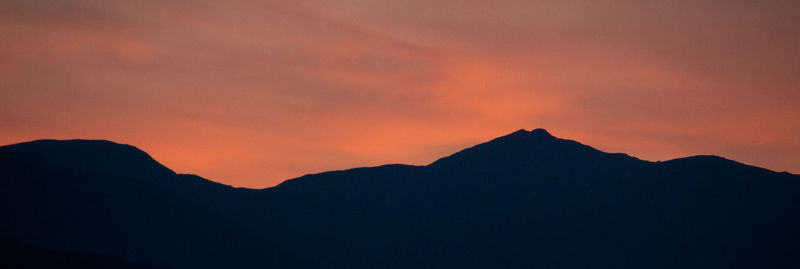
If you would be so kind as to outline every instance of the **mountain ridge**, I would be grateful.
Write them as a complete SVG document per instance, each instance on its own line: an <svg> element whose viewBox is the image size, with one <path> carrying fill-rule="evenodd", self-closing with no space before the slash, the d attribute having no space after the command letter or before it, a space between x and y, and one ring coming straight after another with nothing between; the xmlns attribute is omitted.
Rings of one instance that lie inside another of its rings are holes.
<svg viewBox="0 0 800 269"><path fill-rule="evenodd" d="M703 264L729 268L790 268L800 264L800 258L793 255L800 247L800 191L800 176L750 166L716 156L694 156L661 162L644 161L621 153L606 153L572 140L556 138L543 129L517 131L463 150L423 166L395 164L324 172L290 179L274 187L260 189L236 188L189 174L139 172L127 165L113 163L107 168L108 158L99 159L99 169L85 164L99 156L131 156L141 163L153 164L140 154L97 153L109 149L138 152L127 147L108 146L108 142L62 142L101 146L63 154L64 147L47 151L39 145L28 151L24 146L0 146L0 212L15 219L4 227L5 235L20 241L64 248L69 251L99 251L101 255L161 266L183 268L223 266L260 267L270 262L289 268L471 268L504 267L612 268L627 267L669 268L703 268ZM196 242L213 242L220 228L237 231L227 236L258 247L240 257L235 250L212 256L214 245L199 244L187 253L203 252L207 262L201 263L168 247L148 252L148 243L138 238L160 238L170 246L181 246L193 235L207 238ZM155 213L154 221L176 221L197 226L178 235L170 235L160 223L135 233L125 232L142 224L126 227L123 221L115 221L119 227L103 227L101 232L131 234L108 242L135 248L125 251L97 247L96 229L83 230L75 227L101 227L110 218L137 223L150 212ZM80 249L56 239L87 237ZM74 226L64 210L79 216L80 226ZM259 251L279 252L259 262ZM197 212L177 218L169 214L186 210ZM59 226L70 227L73 234L59 234ZM150 204L142 210L132 204ZM82 161L58 161L55 157ZM100 205L80 201L103 201ZM210 223L191 221L203 219Z"/></svg>
<svg viewBox="0 0 800 269"><path fill-rule="evenodd" d="M45 158L50 161L55 159L62 160L70 158L63 158L64 150L86 146L101 145L102 147L83 148L93 150L96 156L119 156L123 153L135 153L140 158L140 162L158 167L153 170L162 170L156 173L179 175L196 178L234 188L259 190L273 187L259 188L236 187L216 181L207 179L195 174L176 173L153 158L144 151L132 145L119 143L110 140L100 139L39 139L0 146L0 150L7 150L42 156L50 156L39 151L47 147L49 153L60 153L61 157ZM735 161L718 155L708 154L703 154L656 161L643 160L627 154L606 152L570 139L564 139L553 136L545 129L539 127L529 131L521 129L510 133L459 151L450 155L442 157L426 165L414 165L399 163L392 163L375 166L367 166L333 170L316 173L310 173L302 176L286 179L273 188L287 181L292 181L309 176L370 168L377 168L389 166L425 167L439 164L455 156L483 146L487 146L514 139L533 139L538 143L542 142L572 144L571 146L596 153L600 153L613 156L626 157L650 163L672 163L692 160L720 162L726 162L763 169L772 172L800 176L786 171L777 171ZM131 175L124 171L105 171Z"/></svg>

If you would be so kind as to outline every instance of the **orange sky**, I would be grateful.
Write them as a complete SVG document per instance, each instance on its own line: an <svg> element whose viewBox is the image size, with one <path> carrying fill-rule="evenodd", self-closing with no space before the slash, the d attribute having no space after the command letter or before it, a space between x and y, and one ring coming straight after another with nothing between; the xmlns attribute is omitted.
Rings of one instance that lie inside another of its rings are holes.
<svg viewBox="0 0 800 269"><path fill-rule="evenodd" d="M463 148L519 129L546 128L556 136L574 139L606 151L625 152L647 160L663 160L697 154L714 154L775 170L800 173L800 3L796 1L656 1L540 1L322 0L298 1L244 0L240 1L0 0L0 145L44 138L67 139L73 138L104 139L135 145L178 172L195 174L236 186L265 187L308 173L388 163L425 164Z"/></svg>

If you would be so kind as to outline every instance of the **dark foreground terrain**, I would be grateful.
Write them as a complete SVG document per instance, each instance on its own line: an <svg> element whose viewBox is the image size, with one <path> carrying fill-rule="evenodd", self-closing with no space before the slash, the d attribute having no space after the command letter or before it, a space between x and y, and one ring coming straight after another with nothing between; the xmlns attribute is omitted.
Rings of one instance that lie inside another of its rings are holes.
<svg viewBox="0 0 800 269"><path fill-rule="evenodd" d="M0 147L0 235L6 268L53 268L43 260L68 262L60 268L184 268L800 268L800 176L769 171L713 156L697 156L662 162L648 162L622 154L605 153L573 141L555 138L542 129L530 131L521 130L462 151L425 166L391 165L322 173L289 180L273 188L259 190L234 188L192 175L176 174L134 147L106 141L72 140L67 141L43 140Z"/></svg>

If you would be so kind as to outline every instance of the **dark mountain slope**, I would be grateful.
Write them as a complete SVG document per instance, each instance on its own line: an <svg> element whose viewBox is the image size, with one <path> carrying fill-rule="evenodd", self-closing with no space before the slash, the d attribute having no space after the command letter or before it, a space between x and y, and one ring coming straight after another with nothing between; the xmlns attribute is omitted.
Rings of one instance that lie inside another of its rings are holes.
<svg viewBox="0 0 800 269"><path fill-rule="evenodd" d="M47 250L26 245L12 240L4 239L0 239L0 268L37 269L45 269L60 268L67 269L71 268L92 269L103 269L107 268L124 269L163 269L164 267L155 266L138 263L130 262L116 258L101 255L77 252Z"/></svg>
<svg viewBox="0 0 800 269"><path fill-rule="evenodd" d="M154 160L146 153L132 146L119 144L103 140L39 140L1 147L2 151L20 153L36 157L53 164L78 170L87 170L143 179L155 179L175 175L175 173Z"/></svg>
<svg viewBox="0 0 800 269"><path fill-rule="evenodd" d="M15 239L25 243L49 249L85 252L121 258L125 260L174 268L260 268L276 266L299 267L303 264L301 260L281 248L267 242L258 234L214 210L193 202L175 191L149 183L155 177L145 180L116 173L121 171L138 172L136 168L129 170L115 170L115 164L95 170L87 163L80 160L104 160L94 155L99 153L103 156L123 156L127 153L93 149L85 147L73 154L56 155L31 155L15 147L0 149L0 211L6 221L0 222L0 236ZM158 178L164 180L178 180L174 174L168 178ZM117 167L134 167L130 164L116 164ZM134 158L129 162L134 164L141 159ZM158 171L160 165L149 171ZM144 156L136 153L133 157Z"/></svg>
<svg viewBox="0 0 800 269"><path fill-rule="evenodd" d="M146 182L150 184L183 193L192 194L193 197L198 198L209 193L232 187L195 176L178 174L154 160L145 152L135 147L103 140L77 140L39 140L0 147L0 151L16 154L22 154L28 156L34 156L53 165L79 171L90 171L128 177Z"/></svg>
<svg viewBox="0 0 800 269"><path fill-rule="evenodd" d="M232 188L190 175L167 175L139 178L138 170L115 169L117 176L99 175L84 188L126 193L132 182L167 192L194 206L210 210L231 225L240 225L242 232L253 231L251 237L276 242L326 268L800 268L800 203L800 177L745 165L717 157L699 156L663 162L647 162L622 154L605 153L573 141L555 138L542 129L531 131L521 130L441 159L427 166L388 165L322 173L289 180L273 188L258 190ZM86 173L92 166L77 166L55 158L51 162L65 164L67 172L50 167L29 171L4 163L3 173L18 173L14 178L46 172L38 177L44 182L14 180L17 189L38 188L34 184L51 185L60 190L87 176L63 176L72 173ZM4 199L5 209L26 210L32 206L16 202L32 200L33 192ZM13 160L20 154L47 155L51 150L31 151L2 148ZM43 216L52 205L47 203L24 217L30 220ZM79 204L70 215L97 211L91 206ZM65 232L49 227L47 238L61 238ZM24 226L8 235L20 237L35 226ZM136 197L126 197L114 205L139 203ZM217 231L221 228L204 226L204 231ZM81 200L72 196L62 198L68 202ZM173 219L168 215L159 215L156 219ZM199 248L208 242L191 242ZM187 251L196 256L203 249ZM55 222L70 223L66 218ZM30 164L39 167L40 160ZM95 240L86 245L101 244ZM177 243L187 238L174 238Z"/></svg>

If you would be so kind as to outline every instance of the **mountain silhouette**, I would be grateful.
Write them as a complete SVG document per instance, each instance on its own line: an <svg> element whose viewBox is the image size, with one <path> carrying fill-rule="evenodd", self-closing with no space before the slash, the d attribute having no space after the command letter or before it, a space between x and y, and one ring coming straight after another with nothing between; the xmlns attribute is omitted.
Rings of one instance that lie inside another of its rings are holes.
<svg viewBox="0 0 800 269"><path fill-rule="evenodd" d="M282 268L318 267L323 268L800 268L800 176L770 171L714 156L697 156L662 162L648 162L623 154L606 153L574 141L556 138L543 129L519 131L461 151L425 166L389 165L305 175L266 189L234 188L193 175L175 174L136 148L105 141L37 141L0 147L0 211L6 217L1 236L42 248L89 253L171 268L269 267Z"/></svg>
<svg viewBox="0 0 800 269"><path fill-rule="evenodd" d="M132 269L163 269L164 267L150 265L126 261L121 259L95 254L65 251L58 251L38 248L23 244L13 240L5 239L0 238L0 268L103 268Z"/></svg>
<svg viewBox="0 0 800 269"><path fill-rule="evenodd" d="M162 166L138 149L105 141L90 141L80 140L60 141L48 140L13 145L0 148L0 208L5 220L0 225L0 237L10 238L34 246L52 250L61 250L109 256L130 261L173 268L261 268L271 266L305 267L303 260L279 246L268 241L243 225L234 222L220 213L193 202L172 189L180 177Z"/></svg>

